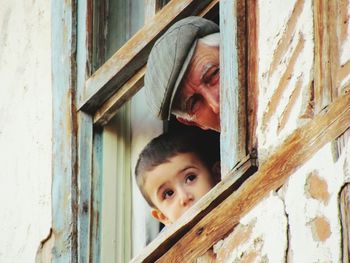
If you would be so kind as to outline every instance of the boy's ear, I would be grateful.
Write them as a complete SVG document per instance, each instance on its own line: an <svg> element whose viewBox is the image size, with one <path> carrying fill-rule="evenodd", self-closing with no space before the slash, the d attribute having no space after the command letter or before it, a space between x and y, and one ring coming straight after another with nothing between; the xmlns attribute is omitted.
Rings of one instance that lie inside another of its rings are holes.
<svg viewBox="0 0 350 263"><path fill-rule="evenodd" d="M151 210L151 214L155 219L159 221L165 225L169 225L170 223L168 218L159 210L155 208L152 208Z"/></svg>
<svg viewBox="0 0 350 263"><path fill-rule="evenodd" d="M220 161L216 161L212 167L212 171L213 177L215 181L215 183L216 183L220 182L221 178L221 168Z"/></svg>

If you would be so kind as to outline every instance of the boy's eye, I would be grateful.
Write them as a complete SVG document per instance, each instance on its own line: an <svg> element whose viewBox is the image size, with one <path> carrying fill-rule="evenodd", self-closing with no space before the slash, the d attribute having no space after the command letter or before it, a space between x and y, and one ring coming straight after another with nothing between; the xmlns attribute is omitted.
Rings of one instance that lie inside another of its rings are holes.
<svg viewBox="0 0 350 263"><path fill-rule="evenodd" d="M197 177L195 174L190 174L192 175L188 175L186 178L186 183L189 183L195 181Z"/></svg>
<svg viewBox="0 0 350 263"><path fill-rule="evenodd" d="M169 190L164 191L162 195L163 199L169 199L174 193L174 191L169 189Z"/></svg>

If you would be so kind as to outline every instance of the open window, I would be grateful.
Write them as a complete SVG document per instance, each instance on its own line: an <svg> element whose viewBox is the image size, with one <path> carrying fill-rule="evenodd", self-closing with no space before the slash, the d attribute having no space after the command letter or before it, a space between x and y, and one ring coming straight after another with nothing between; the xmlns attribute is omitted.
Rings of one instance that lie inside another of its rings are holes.
<svg viewBox="0 0 350 263"><path fill-rule="evenodd" d="M229 65L226 70L230 73L221 83L232 83L239 88L238 93L231 89L232 85L221 85L227 96L222 107L225 130L221 136L222 155L226 156L223 167L224 174L238 168L234 189L254 170L250 153L252 149L248 148L246 86L247 54L245 45L246 19L246 7L242 0L236 8L238 13L243 13L237 20L224 12L219 15L219 1L171 1L163 7L165 1L141 1L130 4L126 1L89 1L78 5L77 60L77 89L76 104L78 112L78 140L79 148L78 161L80 169L87 166L88 173L79 172L78 177L80 183L79 204L89 203L87 214L78 213L78 246L88 248L89 253L82 251L78 254L82 258L91 258L97 262L106 258L124 261L129 260L138 245L132 244L131 240L139 241L142 246L155 236L157 226L150 227L151 222L146 222L145 214L140 213L139 204L133 203L132 169L135 158L132 154L136 143L142 133L144 143L161 131L161 124L152 119L148 123L148 127L141 122L146 116L140 118L134 114L144 100L142 94L143 78L148 54L155 40L170 26L179 19L191 15L204 16L218 23L225 24L221 19L227 21L227 29L232 26L240 29L240 36L231 28L229 34L225 34L222 40L229 48L223 48L221 59ZM232 191L232 187L225 190L221 189L220 197L213 195L213 199L205 211L209 211ZM144 228L135 234L135 227L144 224ZM82 155L88 154L90 162L86 163ZM82 238L81 233L89 233L89 239ZM91 188L91 195L82 192ZM149 135L145 136L144 131L150 131ZM132 131L142 131L139 135ZM133 129L133 125L138 125L137 129ZM226 61L230 56L233 61ZM233 118L231 112L236 112ZM152 17L158 11L157 15Z"/></svg>
<svg viewBox="0 0 350 263"><path fill-rule="evenodd" d="M142 90L145 65L150 49L157 38L170 26L179 19L191 15L205 16L219 23L219 1L172 1L165 6L165 1L142 1L130 3L126 1L88 1L84 3L78 3L77 60L77 86L76 101L78 124L78 161L80 169L78 173L79 193L77 197L80 209L77 217L78 247L83 248L78 254L81 259L89 258L96 262L114 259L116 261L127 261L159 233L156 225L147 219L148 209L140 204L141 197L137 198L138 202L132 201L137 193L134 189L132 175L137 153L142 146L162 130L162 123L150 118L147 112L139 110L146 108ZM89 238L83 238L82 233L89 233ZM90 188L91 195L85 193ZM152 17L158 11L157 15Z"/></svg>
<svg viewBox="0 0 350 263"><path fill-rule="evenodd" d="M304 126L292 132L259 168L258 172L251 176L257 169L256 138L255 140L257 97L257 9L255 1L223 0L219 1L173 0L166 5L152 18L144 17L145 24L131 37L141 23L134 27L129 20L122 20L119 10L125 10L132 15L135 10L126 5L120 8L113 6L112 1L89 1L52 2L53 16L53 103L54 107L53 152L53 230L56 236L52 259L62 262L98 262L116 251L121 251L120 256L123 261L131 258L130 223L132 205L130 200L132 151L130 143L132 119L132 98L142 88L146 60L153 43L172 23L188 15L206 16L219 21L221 33L221 150L223 179L206 198L197 203L189 213L157 238L133 262L180 262L195 259L235 227L242 216L261 200L268 192L281 186L292 172L323 145L343 133L349 126L349 94L346 87L339 98L321 103L317 93L315 99L318 104L316 115ZM113 214L118 216L118 222L110 218L103 218L104 210L110 212L104 203L104 188L114 185L120 188L111 199L117 202L110 205ZM163 5L162 1L148 0L136 7L152 15ZM108 40L105 34L109 30L108 24L115 21L124 26L124 33ZM121 238L126 244L116 244L116 250L104 246L103 235L111 234L112 238ZM320 56L320 68L316 68L316 75L321 76L328 72L326 59ZM318 37L326 36L322 31L325 27L320 24ZM104 230L102 224L108 225L106 229L114 229L112 234ZM325 87L315 81L316 91ZM109 10L115 10L116 17L108 15ZM122 173L122 177L112 178L115 173ZM334 43L325 37L324 43ZM326 48L328 53L331 48L324 45L319 45ZM110 173L109 181L104 177Z"/></svg>
<svg viewBox="0 0 350 263"><path fill-rule="evenodd" d="M130 143L131 139L137 141L139 134L133 134L131 125L140 125L140 120L132 116L138 108L133 108L133 103L143 103L143 98L138 98L139 94L135 95L142 87L146 61L152 45L165 30L181 18L191 15L204 16L223 25L220 30L228 31L223 40L223 54L220 59L228 64L227 72L231 72L223 82L234 80L234 85L240 86L238 93L231 89L231 85L223 85L225 92L230 95L224 99L235 101L226 103L222 107L226 124L221 140L225 156L229 154L224 166L224 173L235 170L236 176L216 189L208 200L204 201L204 212L195 211L191 225L202 218L242 183L242 179L254 170L250 152L253 147L248 146L247 125L246 79L247 59L245 40L246 20L244 15L238 20L227 10L219 12L219 0L206 1L186 0L165 2L159 0L139 1L101 1L89 0L73 3L54 3L53 8L53 72L54 122L54 156L53 203L55 203L53 224L56 232L63 234L55 241L54 258L63 260L76 259L80 262L102 262L105 258L126 261L132 257L132 239L137 240L138 236L132 238L133 210L132 197L133 193L132 180L132 155L133 147ZM162 123L149 125L159 127L142 139L147 141L162 129ZM246 7L242 0L240 6L229 6L245 13ZM151 235L145 234L139 239L144 246L144 239L152 239ZM231 111L239 112L233 119L227 115ZM243 30L240 36L231 27ZM226 61L228 55L233 55L231 63ZM182 232L188 229L188 224L183 224ZM227 148L227 142L236 146ZM235 127L231 132L226 127ZM233 142L230 134L234 134Z"/></svg>

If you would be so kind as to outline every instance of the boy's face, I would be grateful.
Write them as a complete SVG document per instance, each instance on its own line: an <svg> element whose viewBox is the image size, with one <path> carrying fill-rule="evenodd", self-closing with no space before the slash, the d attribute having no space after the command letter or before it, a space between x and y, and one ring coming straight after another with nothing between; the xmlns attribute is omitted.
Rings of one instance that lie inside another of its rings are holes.
<svg viewBox="0 0 350 263"><path fill-rule="evenodd" d="M191 153L183 153L170 158L169 162L166 162L156 167L151 171L145 173L147 179L144 186L145 191L153 203L158 208L152 208L152 215L164 224L169 225L179 218L183 213L203 196L215 185L215 181L209 169L199 160L195 154Z"/></svg>

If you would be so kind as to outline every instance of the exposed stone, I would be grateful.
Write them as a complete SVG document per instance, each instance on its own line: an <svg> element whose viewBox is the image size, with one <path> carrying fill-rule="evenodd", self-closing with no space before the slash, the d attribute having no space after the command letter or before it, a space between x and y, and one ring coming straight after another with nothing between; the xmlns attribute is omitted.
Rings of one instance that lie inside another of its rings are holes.
<svg viewBox="0 0 350 263"><path fill-rule="evenodd" d="M256 222L255 220L250 223L251 224L244 225L240 224L236 226L232 233L222 242L220 247L215 249L215 251L217 255L217 262L225 262L225 260L229 255L232 251L233 251L240 245L248 241L251 236L252 232L253 227L254 228Z"/></svg>
<svg viewBox="0 0 350 263"><path fill-rule="evenodd" d="M239 262L244 263L251 263L256 262L257 257L259 256L258 251L252 250L250 251L249 251L243 256L241 261Z"/></svg>
<svg viewBox="0 0 350 263"><path fill-rule="evenodd" d="M314 240L317 241L323 241L327 240L330 236L331 234L330 225L327 219L323 217L317 217L310 222L310 223L313 236Z"/></svg>
<svg viewBox="0 0 350 263"><path fill-rule="evenodd" d="M329 195L327 182L321 178L319 176L316 170L315 170L310 173L310 174L307 179L306 183L306 187L305 191L313 198L317 200L321 201L325 204L327 204L329 200Z"/></svg>

